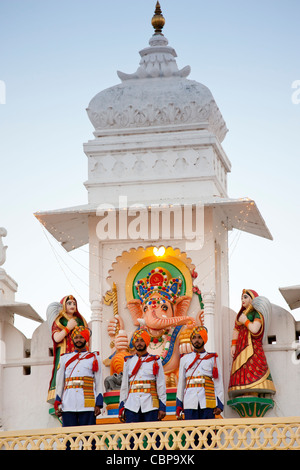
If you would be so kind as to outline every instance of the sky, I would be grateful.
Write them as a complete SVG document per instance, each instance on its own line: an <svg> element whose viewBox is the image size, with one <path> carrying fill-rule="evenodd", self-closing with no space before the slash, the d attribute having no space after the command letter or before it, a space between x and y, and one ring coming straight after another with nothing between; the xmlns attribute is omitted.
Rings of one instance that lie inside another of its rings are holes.
<svg viewBox="0 0 300 470"><path fill-rule="evenodd" d="M8 246L6 263L1 267L18 283L17 301L29 303L45 320L47 305L71 292L77 297L80 312L89 320L90 312L88 289L88 246L66 253L32 215L38 211L52 210L87 203L87 192L83 184L87 179L87 158L83 151L83 143L94 138L93 129L86 112L87 105L97 93L120 82L116 70L132 74L138 67L140 57L138 52L146 46L153 33L151 22L157 0L0 0L0 227L6 227L8 234L2 241ZM248 197L254 199L273 236L273 241L236 231L229 234L230 304L235 311L239 310L242 288L250 288L269 298L271 302L289 309L278 288L299 284L300 196L300 77L299 56L300 0L216 0L209 2L198 0L160 0L166 22L163 33L176 51L178 68L191 65L189 79L198 81L210 89L225 120L229 131L222 145L233 167L228 177L228 193L231 198ZM16 316L15 325L30 338L38 323ZM300 321L300 314L298 309L291 312Z"/></svg>

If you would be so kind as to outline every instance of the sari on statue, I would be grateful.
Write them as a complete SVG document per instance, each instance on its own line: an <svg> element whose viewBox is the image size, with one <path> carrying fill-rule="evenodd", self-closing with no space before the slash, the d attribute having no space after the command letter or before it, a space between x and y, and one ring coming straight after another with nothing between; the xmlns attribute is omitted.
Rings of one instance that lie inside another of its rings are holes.
<svg viewBox="0 0 300 470"><path fill-rule="evenodd" d="M251 304L246 309L242 307L237 315L234 328L237 338L235 341L236 348L233 359L228 390L228 394L230 398L246 395L273 394L276 392L263 348L263 338L266 326L266 322L263 313L254 308L252 304L254 298L266 299L262 297L260 298L256 292L252 290L244 290L243 292L250 296L252 300ZM247 323L252 322L260 322L259 330L255 333L252 333L245 324L241 323L239 319L242 313L247 316Z"/></svg>

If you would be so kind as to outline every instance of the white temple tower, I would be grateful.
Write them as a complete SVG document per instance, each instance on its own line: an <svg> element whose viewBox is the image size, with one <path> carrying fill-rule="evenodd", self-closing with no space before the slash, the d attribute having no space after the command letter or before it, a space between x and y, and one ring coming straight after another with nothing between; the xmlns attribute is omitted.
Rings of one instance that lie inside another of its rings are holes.
<svg viewBox="0 0 300 470"><path fill-rule="evenodd" d="M112 287L113 273L118 280L118 309L124 320L125 328L132 329L131 320L126 305L126 277L134 265L141 262L146 256L155 258L153 247L163 246L167 249L164 256L177 257L187 268L191 275L195 270L198 275L193 281L193 292L201 291L204 308L205 323L209 332L208 350L216 350L223 361L223 351L228 349L232 325L229 321L228 232L234 228L270 239L271 235L254 201L249 199L232 199L228 196L227 175L232 167L222 145L228 129L210 90L200 83L188 79L190 66L179 70L176 63L176 53L162 32L164 20L158 2L152 22L155 31L149 42L149 46L140 51L141 60L137 72L130 74L118 72L121 83L98 93L88 105L87 112L94 129L94 138L83 145L88 159L88 179L85 183L88 194L88 203L81 206L36 213L36 217L68 252L89 243L90 251L90 297L93 331L93 345L105 359L110 353L110 340L107 334L107 325L113 314L111 308L103 302L103 296ZM193 298L190 315L196 315L199 308L198 299ZM105 375L109 375L108 367Z"/></svg>

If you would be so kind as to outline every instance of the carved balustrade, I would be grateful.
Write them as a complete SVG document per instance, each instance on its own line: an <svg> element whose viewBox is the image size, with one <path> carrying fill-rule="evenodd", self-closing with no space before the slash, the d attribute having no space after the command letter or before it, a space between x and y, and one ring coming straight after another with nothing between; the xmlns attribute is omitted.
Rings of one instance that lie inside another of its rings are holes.
<svg viewBox="0 0 300 470"><path fill-rule="evenodd" d="M127 423L97 425L89 427L57 428L37 430L0 432L0 450L62 450L69 446L73 450L143 450L159 451L215 450L300 450L300 416L291 418L273 418L223 419L195 421L167 421L147 423Z"/></svg>

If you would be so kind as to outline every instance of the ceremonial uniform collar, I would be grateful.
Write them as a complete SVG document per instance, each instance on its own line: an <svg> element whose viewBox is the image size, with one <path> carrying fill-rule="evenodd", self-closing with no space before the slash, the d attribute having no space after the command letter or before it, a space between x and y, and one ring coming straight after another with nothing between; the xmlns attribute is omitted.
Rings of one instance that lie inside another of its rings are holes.
<svg viewBox="0 0 300 470"><path fill-rule="evenodd" d="M198 353L196 350L192 351L196 354L199 354L201 357L202 355L207 353L205 349L204 351Z"/></svg>

